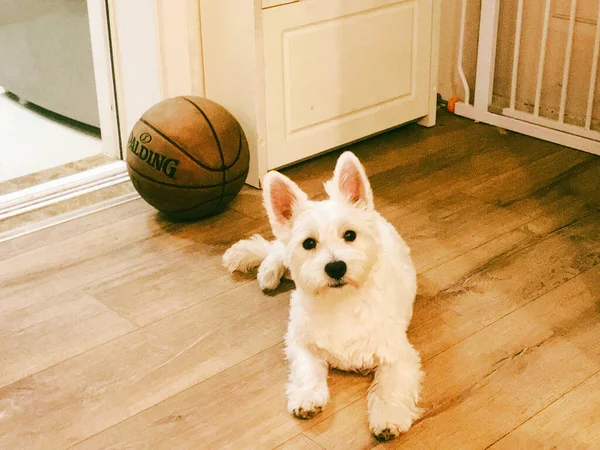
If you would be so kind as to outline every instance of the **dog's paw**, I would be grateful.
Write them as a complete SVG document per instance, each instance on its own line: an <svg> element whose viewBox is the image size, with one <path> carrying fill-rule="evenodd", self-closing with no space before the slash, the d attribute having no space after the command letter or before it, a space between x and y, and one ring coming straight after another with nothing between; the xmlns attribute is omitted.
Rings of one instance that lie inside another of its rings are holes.
<svg viewBox="0 0 600 450"><path fill-rule="evenodd" d="M411 428L413 422L418 416L418 412L417 408L408 408L391 404L375 397L371 397L369 403L369 424L370 430L377 439L382 441L386 441L394 439Z"/></svg>
<svg viewBox="0 0 600 450"><path fill-rule="evenodd" d="M312 409L308 410L306 410L301 407L298 408L293 410L293 412L294 416L298 418L298 419L305 420L311 419L321 412L322 412L323 408L324 407L318 406L317 406Z"/></svg>
<svg viewBox="0 0 600 450"><path fill-rule="evenodd" d="M259 286L262 290L272 290L276 289L279 285L282 277L285 271L285 267L280 264L269 264L269 260L265 260L259 267L257 275L257 279Z"/></svg>
<svg viewBox="0 0 600 450"><path fill-rule="evenodd" d="M369 411L369 424L370 430L377 440L384 441L392 440L396 438L401 434L408 431L411 427L413 422L413 418L409 416L399 417L397 414L394 420L386 420L385 416L377 415L374 411Z"/></svg>
<svg viewBox="0 0 600 450"><path fill-rule="evenodd" d="M234 272L241 269L245 269L242 264L246 256L245 251L241 249L241 245L235 244L227 250L224 254L222 258L222 264L230 273Z"/></svg>
<svg viewBox="0 0 600 450"><path fill-rule="evenodd" d="M298 418L304 420L313 418L324 409L329 400L329 392L327 386L325 386L308 391L305 389L288 386L288 411Z"/></svg>
<svg viewBox="0 0 600 450"><path fill-rule="evenodd" d="M397 438L401 433L400 429L396 426L392 425L389 425L383 429L379 428L371 429L373 434L378 441L389 441Z"/></svg>
<svg viewBox="0 0 600 450"><path fill-rule="evenodd" d="M222 265L231 273L238 271L244 273L248 272L258 266L263 260L267 253L270 244L260 236L256 235L249 239L241 240L232 245L224 254L222 258Z"/></svg>

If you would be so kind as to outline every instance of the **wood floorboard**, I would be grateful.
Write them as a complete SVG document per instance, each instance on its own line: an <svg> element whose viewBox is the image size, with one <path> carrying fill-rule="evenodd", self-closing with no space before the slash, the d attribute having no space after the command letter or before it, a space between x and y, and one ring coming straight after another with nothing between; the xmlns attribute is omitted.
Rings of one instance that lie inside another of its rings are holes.
<svg viewBox="0 0 600 450"><path fill-rule="evenodd" d="M263 296L256 283L245 282L230 291L205 301L155 323L137 330L0 389L0 448L66 448L122 421L280 342L285 330L287 314L287 298L284 292L275 297ZM210 420L203 400L200 405L203 414ZM273 389L273 395L281 395L280 391ZM224 417L228 412L222 411Z"/></svg>
<svg viewBox="0 0 600 450"><path fill-rule="evenodd" d="M300 434L276 448L276 450L322 450L323 447L314 442L304 435Z"/></svg>
<svg viewBox="0 0 600 450"><path fill-rule="evenodd" d="M231 243L255 233L264 234L269 225L262 221L258 222L244 217L237 218L218 227L207 226L199 234L197 226L185 233L192 234L191 243L184 241L185 246L181 247L177 243L173 248L163 249L158 259L156 245L164 245L165 239L161 236L152 239L152 246L141 255L131 255L129 251L110 255L110 262L105 258L80 265L76 270L87 268L89 274L89 266L104 266L109 267L128 266L116 273L112 270L109 276L98 277L101 267L94 271L96 275L91 279L86 279L85 275L77 278L83 280L79 283L85 291L142 327L235 287L239 284L241 277L237 275L232 276L221 267L221 260L224 252ZM127 249L135 252L140 249L139 244ZM182 234L175 234L175 240L180 240Z"/></svg>
<svg viewBox="0 0 600 450"><path fill-rule="evenodd" d="M600 335L600 158L439 112L439 125L430 129L410 125L352 145L370 175L378 209L396 226L412 249L419 276L419 290L409 335L424 361L423 416L406 435L391 443L379 444L368 431L365 394L372 378L332 371L329 379L332 400L322 414L309 421L297 421L286 412L284 391L288 368L282 353L291 281L272 294L261 293L253 276L230 275L219 264L223 252L231 243L255 233L271 236L258 189L246 187L221 215L194 223L171 223L139 200L0 244L0 449L264 449L299 450L395 448L441 449L590 448L599 447ZM314 198L323 198L322 184L330 175L341 149L283 170Z"/></svg>
<svg viewBox="0 0 600 450"><path fill-rule="evenodd" d="M535 449L568 447L572 449L589 449L600 448L600 428L597 423L600 416L600 371L595 374L543 410L496 442L490 449L496 450Z"/></svg>
<svg viewBox="0 0 600 450"><path fill-rule="evenodd" d="M139 328L99 301L77 289L73 289L57 296L26 297L26 302L21 297L5 298L0 304L0 333L3 337L0 341L0 353L2 357L0 368L0 387L9 384L97 346Z"/></svg>
<svg viewBox="0 0 600 450"><path fill-rule="evenodd" d="M594 343L600 336L598 301L600 281L600 266L596 266L586 272L427 361L423 364L426 373L423 403L426 412L424 418L396 442L380 447L429 449L444 448L485 448L586 379L600 369L600 348ZM338 441L343 443L343 436L351 434L357 443L356 448L377 445L364 426L364 399L360 399L353 405L307 431L311 438L326 448L344 448Z"/></svg>
<svg viewBox="0 0 600 450"><path fill-rule="evenodd" d="M58 226L54 226L25 236L0 243L0 261L40 248L79 236L94 229L109 225L137 215L152 212L152 208L142 200L138 199L127 203L117 208L112 208L88 215L73 221L66 222Z"/></svg>
<svg viewBox="0 0 600 450"><path fill-rule="evenodd" d="M282 386L287 376L287 367L282 363L283 345L277 345L175 396L74 447L79 450L88 449L122 448L135 447L141 433L156 449L168 448L195 449L200 441L203 449L242 448L273 448L293 438L311 425L310 421L297 421L288 415L283 389L273 389L273 386ZM365 394L368 384L368 378L334 372L330 378L330 388L334 394L326 412L315 420L320 421L341 410L356 398Z"/></svg>

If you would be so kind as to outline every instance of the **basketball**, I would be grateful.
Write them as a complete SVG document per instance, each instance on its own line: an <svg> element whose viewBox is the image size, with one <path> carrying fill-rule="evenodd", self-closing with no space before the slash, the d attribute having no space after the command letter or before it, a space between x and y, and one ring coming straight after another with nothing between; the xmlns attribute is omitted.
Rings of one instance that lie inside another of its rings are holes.
<svg viewBox="0 0 600 450"><path fill-rule="evenodd" d="M130 177L136 190L145 201L171 218L185 220L202 218L219 213L237 195L243 186L249 169L249 153L247 139L238 121L222 106L205 98L187 96L171 98L158 103L145 112L132 129L128 140L126 160Z"/></svg>

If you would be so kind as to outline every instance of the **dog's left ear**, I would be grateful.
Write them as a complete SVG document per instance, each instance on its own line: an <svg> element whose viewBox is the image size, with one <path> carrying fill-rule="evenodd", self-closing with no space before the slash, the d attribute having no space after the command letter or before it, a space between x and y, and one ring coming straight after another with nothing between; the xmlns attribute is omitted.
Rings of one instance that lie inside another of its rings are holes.
<svg viewBox="0 0 600 450"><path fill-rule="evenodd" d="M372 190L363 166L355 155L351 152L347 151L342 154L339 158L336 165L333 178L326 185L326 190L331 198L335 198L346 201L357 207L369 210L374 209Z"/></svg>
<svg viewBox="0 0 600 450"><path fill-rule="evenodd" d="M288 233L292 226L292 223L298 211L308 200L307 195L292 181L287 177L275 171L267 173L263 180L263 195L264 205L267 211L272 230L274 234L278 239L282 239Z"/></svg>

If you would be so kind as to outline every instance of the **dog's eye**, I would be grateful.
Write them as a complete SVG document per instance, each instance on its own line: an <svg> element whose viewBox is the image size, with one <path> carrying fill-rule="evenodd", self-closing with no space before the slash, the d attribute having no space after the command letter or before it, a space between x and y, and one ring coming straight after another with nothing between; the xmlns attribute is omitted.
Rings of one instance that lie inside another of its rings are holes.
<svg viewBox="0 0 600 450"><path fill-rule="evenodd" d="M316 240L312 238L307 238L307 239L303 241L302 245L305 250L311 250L315 248L317 244Z"/></svg>
<svg viewBox="0 0 600 450"><path fill-rule="evenodd" d="M352 230L348 230L344 233L343 237L345 241L350 242L354 241L356 238L356 232Z"/></svg>

